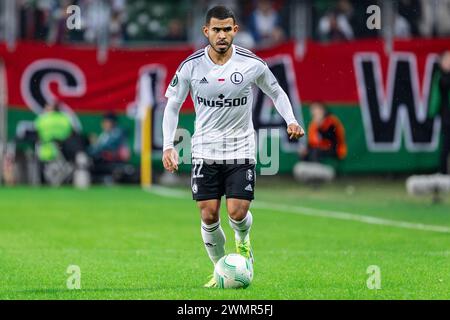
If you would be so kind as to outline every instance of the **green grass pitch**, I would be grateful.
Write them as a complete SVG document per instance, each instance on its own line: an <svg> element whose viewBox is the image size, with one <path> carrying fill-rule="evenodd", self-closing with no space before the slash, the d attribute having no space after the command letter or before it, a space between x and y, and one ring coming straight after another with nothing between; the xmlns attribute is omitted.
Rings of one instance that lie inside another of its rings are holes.
<svg viewBox="0 0 450 320"><path fill-rule="evenodd" d="M403 181L384 181L342 182L315 190L289 183L265 182L261 179L257 184L253 211L254 221L251 235L255 258L255 276L250 288L243 290L226 290L201 288L213 270L201 240L199 215L194 201L190 199L189 187L170 190L157 188L151 192L135 187L97 187L84 191L67 187L58 189L19 187L0 189L0 299L450 299L450 198L444 198L443 203L432 205L429 198L414 198L406 194ZM69 276L66 272L68 265L78 265L81 270L81 290L67 290L66 283ZM369 290L366 284L368 278L367 269L370 265L379 266L381 273L381 290ZM227 239L227 252L234 252L234 240L223 205L221 216ZM437 230L419 230L422 225L438 226Z"/></svg>

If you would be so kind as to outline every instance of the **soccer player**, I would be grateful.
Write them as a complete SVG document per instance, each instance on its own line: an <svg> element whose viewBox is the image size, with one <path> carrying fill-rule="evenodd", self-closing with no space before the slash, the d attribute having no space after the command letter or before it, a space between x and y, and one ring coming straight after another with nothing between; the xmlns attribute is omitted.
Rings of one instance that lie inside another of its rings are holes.
<svg viewBox="0 0 450 320"><path fill-rule="evenodd" d="M224 6L215 6L206 13L206 23L203 27L203 33L209 42L208 46L193 53L180 64L165 94L168 99L163 118L163 128L164 144L162 161L166 170L173 172L178 169L178 154L173 145L178 121L178 113L189 91L194 102L196 115L195 130L192 140L192 162L191 183L193 199L197 201L201 216L201 234L207 252L214 265L225 253L225 235L221 226L219 213L221 198L225 194L230 226L234 229L237 252L253 261L253 257L249 234L253 219L249 206L254 197L255 177L255 139L252 118L252 107L253 103L252 86L256 85L272 99L277 110L286 122L289 139L298 139L304 135L304 130L295 119L289 99L264 61L250 51L232 44L238 29L233 12ZM217 287L213 276L204 287Z"/></svg>

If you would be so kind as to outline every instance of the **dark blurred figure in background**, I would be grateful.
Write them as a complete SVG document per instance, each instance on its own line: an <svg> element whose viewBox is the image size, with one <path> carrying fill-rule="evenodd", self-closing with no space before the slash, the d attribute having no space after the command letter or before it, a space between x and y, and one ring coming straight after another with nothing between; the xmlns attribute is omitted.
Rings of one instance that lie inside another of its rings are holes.
<svg viewBox="0 0 450 320"><path fill-rule="evenodd" d="M55 1L38 1L20 0L18 3L19 8L20 24L20 35L22 39L27 39L46 40L49 31L51 18L52 14L51 14Z"/></svg>
<svg viewBox="0 0 450 320"><path fill-rule="evenodd" d="M118 126L118 121L117 116L113 113L108 113L104 115L102 122L102 131L98 138L94 136L91 137L91 145L88 150L88 153L91 157L93 161L93 165L91 171L94 181L111 182L117 180L123 167L130 158L130 151L126 139L124 130Z"/></svg>
<svg viewBox="0 0 450 320"><path fill-rule="evenodd" d="M273 5L272 0L258 0L254 11L250 14L248 24L248 29L257 44L263 46L274 45L285 40L285 33L281 26L280 15Z"/></svg>
<svg viewBox="0 0 450 320"><path fill-rule="evenodd" d="M186 36L185 32L186 28L181 20L176 18L174 18L169 21L167 29L167 33L162 39L163 41L178 42L184 41L186 40Z"/></svg>
<svg viewBox="0 0 450 320"><path fill-rule="evenodd" d="M34 1L28 0L21 0L18 2L20 33L20 38L25 39L32 39L48 41L50 43L61 43L64 39L66 35L66 19L67 17L66 10L69 5L73 4L74 1L68 0L63 0L59 1L55 0L38 0Z"/></svg>
<svg viewBox="0 0 450 320"><path fill-rule="evenodd" d="M352 40L354 37L354 33L351 21L352 21L353 13L354 12L353 7L349 0L339 0L334 8L328 11L319 21L318 29L318 33L320 40L325 41L341 41Z"/></svg>
<svg viewBox="0 0 450 320"><path fill-rule="evenodd" d="M340 160L344 159L347 154L347 147L345 139L345 133L344 128L340 120L329 112L324 104L320 102L313 102L310 107L312 118L311 122L308 128L308 142L307 147L301 147L299 151L301 159L305 161L318 162L326 158L332 158Z"/></svg>
<svg viewBox="0 0 450 320"><path fill-rule="evenodd" d="M433 77L430 98L429 109L428 114L431 119L438 115L441 117L442 137L442 146L440 158L440 167L439 169L441 173L448 174L448 156L450 152L450 50L446 50L441 56L439 68L435 73Z"/></svg>
<svg viewBox="0 0 450 320"><path fill-rule="evenodd" d="M410 32L412 36L420 36L419 28L419 24L421 19L421 4L419 0L400 0L398 4L398 14L406 19L409 25Z"/></svg>

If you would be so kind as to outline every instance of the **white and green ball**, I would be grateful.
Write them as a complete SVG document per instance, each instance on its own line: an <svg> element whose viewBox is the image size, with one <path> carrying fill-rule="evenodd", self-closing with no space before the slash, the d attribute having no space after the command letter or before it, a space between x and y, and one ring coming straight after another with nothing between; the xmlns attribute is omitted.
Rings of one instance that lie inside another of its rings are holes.
<svg viewBox="0 0 450 320"><path fill-rule="evenodd" d="M236 253L232 253L224 256L216 263L214 272L214 276L216 281L219 288L236 288L247 288L253 280L253 268L252 264L250 260L241 255Z"/></svg>

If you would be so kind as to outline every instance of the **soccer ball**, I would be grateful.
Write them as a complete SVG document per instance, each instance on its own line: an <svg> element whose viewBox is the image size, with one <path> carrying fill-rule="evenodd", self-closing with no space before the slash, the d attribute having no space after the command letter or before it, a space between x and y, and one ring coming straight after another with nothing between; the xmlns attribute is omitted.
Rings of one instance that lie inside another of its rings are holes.
<svg viewBox="0 0 450 320"><path fill-rule="evenodd" d="M253 268L252 264L250 260L241 255L236 253L232 253L224 256L216 263L214 272L214 276L219 288L247 288L250 284L253 278Z"/></svg>

